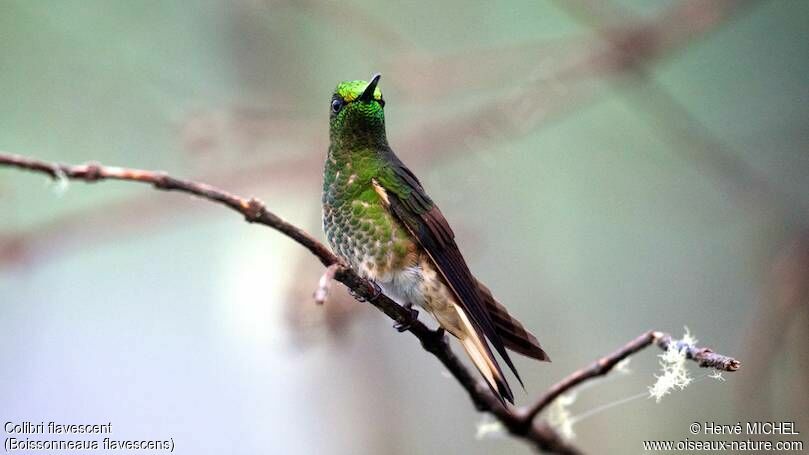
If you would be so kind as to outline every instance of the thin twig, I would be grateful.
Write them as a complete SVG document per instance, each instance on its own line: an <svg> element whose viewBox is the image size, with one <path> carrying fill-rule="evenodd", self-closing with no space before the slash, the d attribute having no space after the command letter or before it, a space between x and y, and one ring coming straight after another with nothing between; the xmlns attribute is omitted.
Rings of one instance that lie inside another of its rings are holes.
<svg viewBox="0 0 809 455"><path fill-rule="evenodd" d="M733 358L716 353L709 348L700 348L680 340L673 339L671 335L659 332L653 332L653 340L661 349L666 350L670 348L672 344L679 351L685 350L687 358L693 360L698 363L700 367L717 369L718 370L732 372L737 371L741 366L741 362Z"/></svg>
<svg viewBox="0 0 809 455"><path fill-rule="evenodd" d="M673 343L677 349L686 351L686 358L697 361L700 367L712 368L724 371L733 372L739 369L742 364L737 360L714 352L708 348L700 348L679 340L673 339L671 335L656 331L648 331L631 341L614 352L597 360L586 368L576 371L550 388L533 404L527 408L524 414L524 418L530 421L557 398L569 390L586 381L607 374L621 361L651 345L655 344L665 351L669 348Z"/></svg>
<svg viewBox="0 0 809 455"><path fill-rule="evenodd" d="M599 360L586 369L578 371L550 389L538 401L524 409L503 406L500 401L482 381L468 369L454 353L442 331L435 331L418 321L412 322L410 312L383 294L378 294L375 287L348 267L323 244L306 232L271 212L257 199L240 197L206 184L172 177L162 172L103 166L97 163L70 165L51 163L22 156L0 153L0 165L47 174L51 177L94 182L105 180L118 180L148 183L160 190L182 192L220 203L243 215L247 222L265 225L282 233L307 249L319 259L327 268L319 287L324 301L330 280L336 279L398 323L409 323L410 332L419 339L424 349L437 357L464 388L477 409L494 415L512 435L525 439L538 450L560 454L580 454L579 450L567 442L549 424L535 419L536 415L562 393L589 379L606 374L621 360L654 343L664 349L676 342L678 349L686 349L688 357L698 362L700 366L735 371L741 365L737 360L717 354L709 349L686 345L661 332L647 332L615 352Z"/></svg>
<svg viewBox="0 0 809 455"><path fill-rule="evenodd" d="M314 297L315 303L321 305L325 303L328 297L331 285L333 283L335 275L339 267L337 264L333 264L328 266L319 280L318 286L314 293Z"/></svg>

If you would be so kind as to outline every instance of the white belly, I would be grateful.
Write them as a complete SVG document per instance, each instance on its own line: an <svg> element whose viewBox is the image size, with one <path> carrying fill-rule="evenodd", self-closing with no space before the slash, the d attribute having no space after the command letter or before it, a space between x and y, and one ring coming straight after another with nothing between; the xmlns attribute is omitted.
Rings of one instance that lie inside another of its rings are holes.
<svg viewBox="0 0 809 455"><path fill-rule="evenodd" d="M410 266L399 272L386 274L385 281L376 281L386 295L401 305L409 303L423 307L425 300L423 290L423 284L424 278L422 272L422 268L418 266Z"/></svg>

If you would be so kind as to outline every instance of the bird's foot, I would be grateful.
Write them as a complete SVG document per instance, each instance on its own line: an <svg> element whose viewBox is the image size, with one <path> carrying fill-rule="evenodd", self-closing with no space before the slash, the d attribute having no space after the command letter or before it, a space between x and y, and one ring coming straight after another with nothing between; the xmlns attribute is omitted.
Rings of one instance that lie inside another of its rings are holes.
<svg viewBox="0 0 809 455"><path fill-rule="evenodd" d="M368 298L363 297L352 289L348 289L349 294L358 301L362 303L375 301L382 293L382 291L379 285L373 281L369 281L373 288L372 295Z"/></svg>
<svg viewBox="0 0 809 455"><path fill-rule="evenodd" d="M357 292L350 288L348 288L348 291L351 296L356 300L360 302L364 302L366 301L364 297L360 296Z"/></svg>
<svg viewBox="0 0 809 455"><path fill-rule="evenodd" d="M382 294L382 290L380 286L375 282L374 281L370 281L373 287L373 292L372 296L368 299L369 302L373 302Z"/></svg>
<svg viewBox="0 0 809 455"><path fill-rule="evenodd" d="M401 323L397 323L393 326L397 331L402 332L409 330L412 326L418 319L419 312L414 308L412 303L408 303L404 305L405 309L409 311L410 315L405 321Z"/></svg>

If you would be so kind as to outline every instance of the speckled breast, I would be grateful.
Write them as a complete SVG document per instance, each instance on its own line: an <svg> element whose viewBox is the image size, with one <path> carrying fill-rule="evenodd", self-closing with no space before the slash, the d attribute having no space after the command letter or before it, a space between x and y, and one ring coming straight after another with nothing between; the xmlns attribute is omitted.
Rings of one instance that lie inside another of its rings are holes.
<svg viewBox="0 0 809 455"><path fill-rule="evenodd" d="M328 241L334 252L344 259L360 274L371 279L386 281L391 273L401 269L414 260L413 255L416 247L401 225L387 210L374 190L370 180L363 182L354 174L343 175L338 171L331 175L332 181L324 180L323 203L323 226Z"/></svg>

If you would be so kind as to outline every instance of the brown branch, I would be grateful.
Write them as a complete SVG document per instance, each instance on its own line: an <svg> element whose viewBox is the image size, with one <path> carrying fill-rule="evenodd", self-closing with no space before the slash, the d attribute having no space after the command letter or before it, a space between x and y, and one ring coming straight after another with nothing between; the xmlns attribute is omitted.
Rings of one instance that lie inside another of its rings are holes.
<svg viewBox="0 0 809 455"><path fill-rule="evenodd" d="M562 454L577 454L582 453L566 441L548 424L536 419L537 415L559 395L589 379L606 374L621 360L654 343L665 350L673 344L702 366L729 371L736 371L741 366L737 360L717 354L706 348L699 348L673 339L665 333L649 331L615 352L597 361L588 368L575 372L540 397L538 401L524 409L503 406L498 398L453 352L443 331L433 331L419 321L410 322L410 312L383 294L379 294L374 285L361 277L348 267L322 243L303 230L289 223L268 210L262 202L254 198L246 199L203 183L176 178L161 172L105 166L95 163L80 165L55 164L22 156L0 153L0 166L12 167L46 174L56 179L73 179L92 183L103 180L120 180L152 184L158 190L184 192L224 205L244 216L247 222L265 225L282 233L307 249L318 258L327 269L317 291L319 300L325 300L330 280L336 279L353 291L358 298L366 300L397 323L409 323L410 332L419 339L424 349L437 357L464 388L477 409L494 415L512 435L523 438L540 451Z"/></svg>

